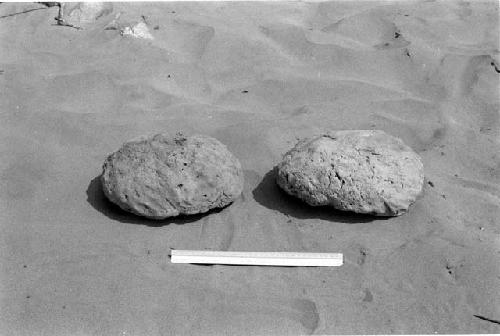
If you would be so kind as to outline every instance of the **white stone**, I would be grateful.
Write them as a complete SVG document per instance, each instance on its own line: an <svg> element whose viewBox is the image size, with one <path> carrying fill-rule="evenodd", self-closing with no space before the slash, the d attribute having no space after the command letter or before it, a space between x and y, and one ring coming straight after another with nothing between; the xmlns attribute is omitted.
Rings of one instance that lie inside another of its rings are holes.
<svg viewBox="0 0 500 336"><path fill-rule="evenodd" d="M121 30L121 34L124 36L131 36L137 38L149 39L151 40L155 38L151 35L151 34L147 25L143 22L140 22L131 27L129 26L125 27Z"/></svg>

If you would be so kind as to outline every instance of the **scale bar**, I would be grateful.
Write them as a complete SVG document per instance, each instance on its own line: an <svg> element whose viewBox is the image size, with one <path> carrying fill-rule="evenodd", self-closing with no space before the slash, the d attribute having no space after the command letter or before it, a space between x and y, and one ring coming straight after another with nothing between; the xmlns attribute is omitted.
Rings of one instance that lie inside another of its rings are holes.
<svg viewBox="0 0 500 336"><path fill-rule="evenodd" d="M342 253L319 253L297 252L254 252L232 251L218 251L196 250L171 250L171 263L178 263L209 264L251 265L280 266L341 266L343 263L343 257Z"/></svg>

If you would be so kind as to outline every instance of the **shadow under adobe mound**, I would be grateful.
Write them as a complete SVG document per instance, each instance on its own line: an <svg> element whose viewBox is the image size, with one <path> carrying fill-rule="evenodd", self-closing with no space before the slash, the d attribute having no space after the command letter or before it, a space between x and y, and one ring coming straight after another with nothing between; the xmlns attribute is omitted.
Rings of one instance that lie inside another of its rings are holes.
<svg viewBox="0 0 500 336"><path fill-rule="evenodd" d="M266 174L258 186L252 192L255 200L262 205L268 208L299 219L312 219L316 218L335 222L350 223L365 223L377 220L385 220L389 217L379 217L338 210L328 206L321 206L315 207L311 206L297 198L289 195L278 186L276 182L277 167L274 167L271 171Z"/></svg>
<svg viewBox="0 0 500 336"><path fill-rule="evenodd" d="M102 186L99 175L90 181L86 191L87 197L87 202L95 209L109 218L124 223L139 224L154 227L159 227L173 223L176 224L184 224L194 222L199 220L205 216L214 213L220 212L223 208L219 209L215 209L202 214L179 216L160 220L148 219L128 212L122 209L118 206L107 199L102 189Z"/></svg>

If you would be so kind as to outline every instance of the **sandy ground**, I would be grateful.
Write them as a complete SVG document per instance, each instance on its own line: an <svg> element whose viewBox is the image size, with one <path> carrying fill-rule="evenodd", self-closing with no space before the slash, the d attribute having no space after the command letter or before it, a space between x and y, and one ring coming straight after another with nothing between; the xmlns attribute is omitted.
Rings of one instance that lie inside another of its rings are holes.
<svg viewBox="0 0 500 336"><path fill-rule="evenodd" d="M497 2L428 1L395 3L355 2L307 3L114 3L112 11L84 30L53 25L57 7L9 15L43 6L32 3L0 5L0 206L1 232L0 331L2 335L231 335L375 333L500 333L500 291L500 219L499 13ZM282 193L275 184L273 167L297 139L327 129L381 129L402 139L423 157L426 177L424 192L408 214L397 218L381 219L308 207ZM229 147L245 168L246 187L240 199L225 209L204 215L158 222L148 221L122 212L104 199L98 180L105 157L127 140L143 134L182 131L188 134L201 133L214 136ZM226 250L344 252L345 266L304 268L174 265L169 262L169 248ZM120 11L123 19L138 22L144 14L154 40L122 36L115 30L103 30Z"/></svg>

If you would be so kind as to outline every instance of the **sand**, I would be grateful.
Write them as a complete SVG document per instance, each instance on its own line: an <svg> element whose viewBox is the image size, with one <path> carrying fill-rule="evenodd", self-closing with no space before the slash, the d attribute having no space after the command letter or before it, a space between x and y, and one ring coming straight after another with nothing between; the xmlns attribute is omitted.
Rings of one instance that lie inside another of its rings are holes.
<svg viewBox="0 0 500 336"><path fill-rule="evenodd" d="M498 2L435 1L378 3L372 2L289 3L113 3L113 9L84 30L53 25L57 7L26 11L44 6L33 3L0 3L0 231L0 335L239 335L421 333L500 333L500 304L500 210L499 19ZM383 219L309 207L281 192L274 182L276 164L297 139L331 129L380 129L401 138L422 156L426 179L423 193L405 216ZM210 135L225 143L244 165L246 182L242 196L229 207L208 214L155 222L124 213L105 200L98 180L105 157L125 141L140 135L180 131ZM169 248L220 250L342 252L346 263L341 267L284 267L206 266L170 264ZM103 30L121 12L121 20L138 23L144 14L153 40L120 35L118 30Z"/></svg>

